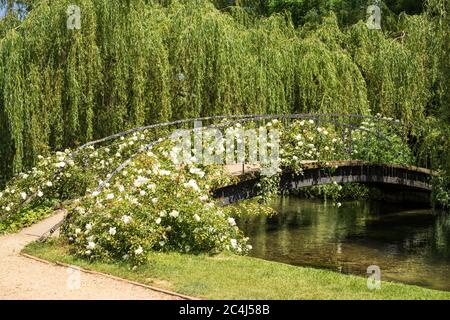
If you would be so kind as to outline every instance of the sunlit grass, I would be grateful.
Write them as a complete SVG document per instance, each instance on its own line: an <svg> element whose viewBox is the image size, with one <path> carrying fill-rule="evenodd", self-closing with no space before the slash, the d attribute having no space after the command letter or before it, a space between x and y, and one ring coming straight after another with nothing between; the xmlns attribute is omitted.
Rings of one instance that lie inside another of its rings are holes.
<svg viewBox="0 0 450 320"><path fill-rule="evenodd" d="M367 280L362 277L344 275L330 271L299 267L247 257L243 257L230 254L223 254L214 256L171 253L150 253L146 264L140 266L133 270L129 265L122 263L111 264L98 262L90 263L74 257L68 253L68 249L63 243L52 241L44 244L38 243L32 243L25 248L23 252L51 261L56 261L106 273L196 297L208 299L450 299L450 292L432 290L414 286L387 282L383 282L380 290L367 290Z"/></svg>

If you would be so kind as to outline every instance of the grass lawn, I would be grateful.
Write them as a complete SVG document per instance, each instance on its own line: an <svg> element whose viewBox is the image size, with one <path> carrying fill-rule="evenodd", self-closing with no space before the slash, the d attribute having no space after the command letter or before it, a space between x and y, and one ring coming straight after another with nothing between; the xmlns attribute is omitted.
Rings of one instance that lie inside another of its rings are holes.
<svg viewBox="0 0 450 320"><path fill-rule="evenodd" d="M387 282L383 282L381 289L372 291L367 289L366 278L344 275L335 272L302 267L297 267L249 257L242 257L229 254L223 254L215 256L201 255L192 255L172 253L149 253L149 262L133 271L128 264L90 263L74 257L68 254L67 246L58 241L54 240L43 244L39 243L33 243L24 248L25 253L55 262L57 261L72 265L77 265L83 268L102 272L192 296L208 299L450 299L450 292L437 291L409 285Z"/></svg>

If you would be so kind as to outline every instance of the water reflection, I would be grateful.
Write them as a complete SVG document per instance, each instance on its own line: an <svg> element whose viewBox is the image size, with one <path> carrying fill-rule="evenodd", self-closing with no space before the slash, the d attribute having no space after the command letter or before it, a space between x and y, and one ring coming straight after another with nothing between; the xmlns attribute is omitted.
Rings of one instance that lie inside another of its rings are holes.
<svg viewBox="0 0 450 320"><path fill-rule="evenodd" d="M450 215L434 215L431 210L406 210L396 207L362 201L346 202L339 208L323 202L292 197L281 197L274 202L273 206L280 214L270 218L262 216L240 220L239 225L250 238L253 246L251 256L297 265L331 269L340 272L365 275L368 266L377 265L381 267L382 279L420 285L426 287L450 291Z"/></svg>

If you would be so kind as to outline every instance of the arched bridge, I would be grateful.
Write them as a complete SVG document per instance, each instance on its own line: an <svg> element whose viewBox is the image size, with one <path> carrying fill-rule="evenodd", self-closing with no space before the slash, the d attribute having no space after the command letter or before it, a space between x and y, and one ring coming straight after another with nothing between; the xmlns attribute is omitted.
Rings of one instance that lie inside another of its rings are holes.
<svg viewBox="0 0 450 320"><path fill-rule="evenodd" d="M303 163L303 173L296 174L287 170L281 174L279 190L294 190L309 186L326 184L335 182L340 183L356 182L370 184L381 184L385 186L400 186L408 196L429 194L431 189L429 181L432 174L430 170L411 166L407 167L391 165L382 165L376 164L393 144L390 138L383 133L382 126L388 127L390 131L395 132L397 138L407 143L407 136L408 128L404 126L398 121L388 118L349 114L285 114L281 115L235 115L206 117L154 124L125 131L82 145L70 155L71 159L78 157L84 158L88 157L84 150L106 148L126 136L140 132L146 132L151 133L146 144L138 147L119 165L102 180L98 186L97 192L101 192L107 185L139 155L149 150L160 143L171 138L171 133L177 129L187 129L194 132L199 130L196 124L202 124L202 129L214 128L223 130L232 126L248 124L256 127L265 125L275 119L286 127L298 121L307 121L315 126L317 130L323 126L334 126L336 133L340 135L343 149L346 154L345 159L355 159L354 146L354 133L361 133L368 137L369 141L376 141L376 150L368 158L369 163L358 161L346 161L330 162L326 165L318 162ZM237 184L223 187L214 191L214 196L223 200L223 204L229 204L258 195L257 184L259 180L258 170L250 170L250 172L239 174L241 179ZM416 161L416 165L428 164L427 158ZM366 120L378 124L370 128L365 126ZM25 206L37 194L33 194L23 203L21 207ZM49 234L53 233L62 223L61 221L50 230Z"/></svg>
<svg viewBox="0 0 450 320"><path fill-rule="evenodd" d="M426 195L424 202L429 202L431 170L413 166L405 166L381 164L375 164L379 155L385 153L392 143L389 137L385 136L377 125L374 131L361 125L368 121L372 121L379 124L386 124L403 142L407 140L407 129L398 121L389 118L385 118L350 114L285 114L283 115L241 115L205 117L196 119L179 120L173 122L156 124L133 129L91 142L83 146L78 150L94 145L102 145L123 136L146 130L155 130L155 136L160 138L150 142L143 148L136 150L136 153L111 172L99 186L97 191L100 191L139 154L151 148L156 144L170 137L165 130L169 132L174 129L195 127L195 123L203 123L206 128L226 128L238 124L252 123L258 126L274 120L279 120L286 126L294 121L311 120L317 128L322 125L332 125L339 129L345 149L349 159L353 158L353 134L358 131L376 139L378 148L369 163L358 161L340 161L328 162L328 166L318 162L303 163L303 174L297 174L287 171L282 174L279 187L281 191L299 189L310 186L327 184L335 182L340 184L354 182L377 185L383 184L385 189L391 186L401 187L408 199L422 198ZM224 187L215 191L214 196L223 200L224 205L257 196L258 170L252 170L241 176L241 181L236 185ZM428 164L427 159L421 159L418 164Z"/></svg>
<svg viewBox="0 0 450 320"><path fill-rule="evenodd" d="M286 169L281 175L279 185L280 191L296 190L307 187L335 183L341 184L350 183L359 183L382 187L388 190L402 190L407 192L399 195L403 200L423 202L429 201L428 197L431 191L430 179L433 174L431 170L412 166L388 165L367 163L360 161L333 161L328 163L311 162L302 164L303 170L301 173L295 173ZM259 192L257 184L260 181L259 168L252 168L246 172L238 171L230 171L234 175L239 176L240 180L238 183L220 188L214 191L214 197L221 200L223 205L227 205L258 196Z"/></svg>

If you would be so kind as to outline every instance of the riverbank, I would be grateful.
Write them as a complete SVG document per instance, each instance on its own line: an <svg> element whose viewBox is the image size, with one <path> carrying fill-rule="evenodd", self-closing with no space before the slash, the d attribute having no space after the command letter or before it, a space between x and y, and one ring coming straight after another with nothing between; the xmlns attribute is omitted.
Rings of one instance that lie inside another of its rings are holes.
<svg viewBox="0 0 450 320"><path fill-rule="evenodd" d="M448 276L450 247L450 216L443 214L439 214L430 209L424 209L408 204L394 204L383 202L362 200L356 201L345 201L341 203L288 196L273 199L270 205L279 214L269 217L262 216L243 217L237 220L239 228L249 237L252 248L250 255L257 258L300 266L305 266L342 272L365 277L368 266L375 265L380 267L383 280L391 281L424 287L436 290L450 291L450 280Z"/></svg>
<svg viewBox="0 0 450 320"><path fill-rule="evenodd" d="M25 253L53 262L59 262L101 272L195 297L207 299L341 299L443 299L450 300L450 292L432 290L414 286L388 282L383 282L380 290L368 290L367 285L367 278L345 275L330 271L294 266L248 257L244 257L228 254L223 254L214 256L171 253L149 253L147 262L133 270L126 263L117 263L111 264L98 262L88 263L69 254L67 246L58 240L53 240L46 243L32 243L24 249Z"/></svg>

